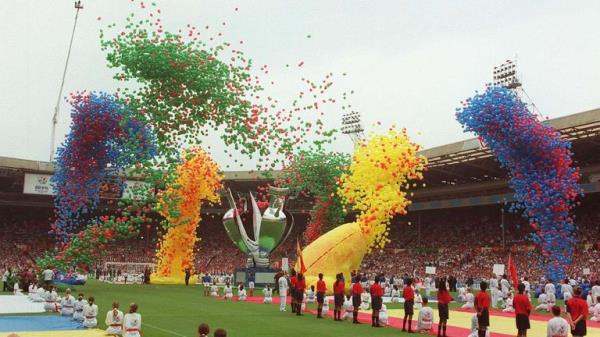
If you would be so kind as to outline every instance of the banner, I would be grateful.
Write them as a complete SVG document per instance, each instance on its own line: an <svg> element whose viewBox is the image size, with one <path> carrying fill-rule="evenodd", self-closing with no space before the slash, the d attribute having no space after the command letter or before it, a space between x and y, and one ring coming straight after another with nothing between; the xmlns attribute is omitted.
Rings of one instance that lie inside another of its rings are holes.
<svg viewBox="0 0 600 337"><path fill-rule="evenodd" d="M23 189L23 193L26 194L50 195L54 195L54 189L50 183L50 179L51 175L45 174L41 174L25 173Z"/></svg>
<svg viewBox="0 0 600 337"><path fill-rule="evenodd" d="M432 266L426 266L425 268L425 272L426 274L430 274L432 275L436 274L436 267Z"/></svg>
<svg viewBox="0 0 600 337"><path fill-rule="evenodd" d="M493 267L493 273L496 275L500 276L505 274L505 265L503 264L494 264Z"/></svg>
<svg viewBox="0 0 600 337"><path fill-rule="evenodd" d="M289 264L287 256L282 258L281 266L283 271L288 272L289 270Z"/></svg>

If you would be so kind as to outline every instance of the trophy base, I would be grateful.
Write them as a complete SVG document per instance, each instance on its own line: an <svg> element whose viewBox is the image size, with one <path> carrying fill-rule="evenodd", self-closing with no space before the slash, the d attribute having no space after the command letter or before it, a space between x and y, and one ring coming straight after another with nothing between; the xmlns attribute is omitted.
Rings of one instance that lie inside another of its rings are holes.
<svg viewBox="0 0 600 337"><path fill-rule="evenodd" d="M250 280L254 281L255 287L264 288L267 284L273 287L276 285L275 276L281 270L269 267L250 267L248 268L239 268L235 270L234 275L234 284L243 283L247 288Z"/></svg>

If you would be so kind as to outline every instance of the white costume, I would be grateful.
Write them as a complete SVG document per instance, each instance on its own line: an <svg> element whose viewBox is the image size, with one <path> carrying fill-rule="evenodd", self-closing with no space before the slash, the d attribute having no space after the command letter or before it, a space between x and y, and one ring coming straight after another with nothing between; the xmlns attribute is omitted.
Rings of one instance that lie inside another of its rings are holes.
<svg viewBox="0 0 600 337"><path fill-rule="evenodd" d="M107 312L106 317L105 323L107 326L106 333L113 335L121 335L123 330L123 316L124 318L123 312L115 308L115 309L111 310Z"/></svg>
<svg viewBox="0 0 600 337"><path fill-rule="evenodd" d="M91 304L93 305L86 304L83 309L83 313L84 319L82 325L86 328L95 328L97 325L97 320L98 308L96 304Z"/></svg>
<svg viewBox="0 0 600 337"><path fill-rule="evenodd" d="M226 285L224 288L224 295L225 299L231 299L233 296L233 291L231 286L230 285Z"/></svg>
<svg viewBox="0 0 600 337"><path fill-rule="evenodd" d="M499 288L495 288L491 290L494 295L492 297L492 306L493 308L497 308L502 305L503 307L504 303L503 294L501 290Z"/></svg>
<svg viewBox="0 0 600 337"><path fill-rule="evenodd" d="M287 292L288 290L288 282L285 276L281 276L278 280L279 291L280 297L280 311L286 311Z"/></svg>
<svg viewBox="0 0 600 337"><path fill-rule="evenodd" d="M270 289L264 288L266 289L263 289L264 298L263 301L264 304L271 304L272 302L272 290Z"/></svg>
<svg viewBox="0 0 600 337"><path fill-rule="evenodd" d="M343 320L350 319L352 318L353 314L353 308L352 299L346 297L344 301L343 306L344 314L342 318Z"/></svg>
<svg viewBox="0 0 600 337"><path fill-rule="evenodd" d="M427 331L431 331L433 327L433 323L434 313L432 309L430 307L426 306L419 310L419 314L417 320L416 331L420 332Z"/></svg>
<svg viewBox="0 0 600 337"><path fill-rule="evenodd" d="M370 306L371 298L370 294L365 291L361 294L361 307L360 305L361 310L369 310Z"/></svg>
<svg viewBox="0 0 600 337"><path fill-rule="evenodd" d="M566 302L572 298L573 298L572 293L571 293L567 291L563 293L563 299L565 303L565 307L566 306Z"/></svg>
<svg viewBox="0 0 600 337"><path fill-rule="evenodd" d="M58 310L57 307L56 302L58 298L58 296L56 292L55 291L51 291L51 292L46 291L44 295L45 301L44 310L47 312L54 312Z"/></svg>
<svg viewBox="0 0 600 337"><path fill-rule="evenodd" d="M381 309L379 312L379 320L380 324L384 326L388 325L388 319L387 306L384 304L383 303Z"/></svg>
<svg viewBox="0 0 600 337"><path fill-rule="evenodd" d="M45 302L45 293L44 288L40 288L37 288L36 292L32 295L32 301L35 302Z"/></svg>
<svg viewBox="0 0 600 337"><path fill-rule="evenodd" d="M547 337L568 337L570 329L570 325L566 320L561 317L554 317L548 321L547 326Z"/></svg>
<svg viewBox="0 0 600 337"><path fill-rule="evenodd" d="M499 299L498 296L500 292L501 295L501 293L498 289L498 279L496 278L491 278L490 280L490 284L491 302L492 308L497 308L498 303Z"/></svg>
<svg viewBox="0 0 600 337"><path fill-rule="evenodd" d="M384 289L384 297L391 297L392 288L387 285L386 286Z"/></svg>
<svg viewBox="0 0 600 337"><path fill-rule="evenodd" d="M463 304L461 308L466 309L473 309L474 307L474 295L470 292L469 292L465 294L465 304Z"/></svg>
<svg viewBox="0 0 600 337"><path fill-rule="evenodd" d="M570 284L564 283L562 284L561 285L561 293L563 294L563 298L564 300L564 296L569 296L569 298L572 298L573 292L573 288ZM567 295L568 294L570 295ZM566 302L566 299L565 300Z"/></svg>
<svg viewBox="0 0 600 337"><path fill-rule="evenodd" d="M64 316L73 316L74 311L75 299L72 295L68 295L61 299L61 315Z"/></svg>
<svg viewBox="0 0 600 337"><path fill-rule="evenodd" d="M429 297L430 293L431 292L433 287L431 286L432 280L429 276L426 276L424 280L425 286L425 293L426 297Z"/></svg>
<svg viewBox="0 0 600 337"><path fill-rule="evenodd" d="M506 305L504 309L501 311L506 312L515 312L515 310L513 306L513 299L512 297L508 297L506 301Z"/></svg>
<svg viewBox="0 0 600 337"><path fill-rule="evenodd" d="M502 294L503 298L507 298L510 290L510 285L509 281L505 278L502 278L500 282Z"/></svg>
<svg viewBox="0 0 600 337"><path fill-rule="evenodd" d="M255 287L255 282L253 281L249 281L249 283L248 288L253 291Z"/></svg>
<svg viewBox="0 0 600 337"><path fill-rule="evenodd" d="M324 303L322 309L322 314L323 316L327 316L329 311L329 302L326 298L324 301Z"/></svg>
<svg viewBox="0 0 600 337"><path fill-rule="evenodd" d="M545 292L549 298L551 294L555 295L555 285L549 282L545 285Z"/></svg>
<svg viewBox="0 0 600 337"><path fill-rule="evenodd" d="M128 313L124 315L123 322L123 337L140 337L141 335L140 330L141 332L141 315L138 313Z"/></svg>
<svg viewBox="0 0 600 337"><path fill-rule="evenodd" d="M400 295L398 290L394 289L393 289L391 293L391 303L399 303L399 295Z"/></svg>
<svg viewBox="0 0 600 337"><path fill-rule="evenodd" d="M246 301L247 297L247 294L245 289L243 289L238 291L238 300L241 301Z"/></svg>
<svg viewBox="0 0 600 337"><path fill-rule="evenodd" d="M547 294L547 299L548 297L547 303L548 301L548 306L547 310L550 311L553 305L554 306L556 302L556 295L553 293L549 293L551 294Z"/></svg>
<svg viewBox="0 0 600 337"><path fill-rule="evenodd" d="M591 287L592 302L593 304L597 304L597 297L600 296L600 285L595 285Z"/></svg>
<svg viewBox="0 0 600 337"><path fill-rule="evenodd" d="M545 293L541 293L539 296L538 301L539 305L536 308L536 310L548 310L548 297Z"/></svg>
<svg viewBox="0 0 600 337"><path fill-rule="evenodd" d="M210 295L213 297L218 297L218 287L217 285L213 285L210 287L211 291Z"/></svg>
<svg viewBox="0 0 600 337"><path fill-rule="evenodd" d="M19 286L18 282L15 282L13 287L14 293L14 295L23 295L22 291Z"/></svg>
<svg viewBox="0 0 600 337"><path fill-rule="evenodd" d="M457 296L458 302L466 302L466 288L462 287L461 287L459 288L458 289L458 298Z"/></svg>
<svg viewBox="0 0 600 337"><path fill-rule="evenodd" d="M306 302L309 303L315 303L315 293L312 289L308 289L306 292Z"/></svg>
<svg viewBox="0 0 600 337"><path fill-rule="evenodd" d="M471 323L471 333L467 336L470 337L478 337L478 319L477 314L475 314L472 316ZM490 335L489 326L486 331L486 337L490 337Z"/></svg>
<svg viewBox="0 0 600 337"><path fill-rule="evenodd" d="M423 299L422 301L422 296L417 292L414 297L414 309L420 310L422 307Z"/></svg>
<svg viewBox="0 0 600 337"><path fill-rule="evenodd" d="M32 299L32 295L37 291L37 286L35 284L31 283L28 287L28 298L31 299Z"/></svg>
<svg viewBox="0 0 600 337"><path fill-rule="evenodd" d="M597 303L596 305L591 308L589 310L592 316L591 319L591 321L600 322L600 303Z"/></svg>
<svg viewBox="0 0 600 337"><path fill-rule="evenodd" d="M76 300L74 303L74 309L73 318L74 320L82 322L84 320L83 313L83 309L86 303L85 300L81 299L83 300Z"/></svg>

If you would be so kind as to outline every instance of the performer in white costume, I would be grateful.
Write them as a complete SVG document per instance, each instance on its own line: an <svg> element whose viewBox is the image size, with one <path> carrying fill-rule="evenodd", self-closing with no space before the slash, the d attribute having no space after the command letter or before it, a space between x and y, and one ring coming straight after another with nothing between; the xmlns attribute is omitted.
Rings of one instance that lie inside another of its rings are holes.
<svg viewBox="0 0 600 337"><path fill-rule="evenodd" d="M272 290L268 284L263 290L264 297L263 302L265 304L271 304L272 302Z"/></svg>
<svg viewBox="0 0 600 337"><path fill-rule="evenodd" d="M51 287L49 291L46 291L45 296L44 294L45 301L44 310L47 312L54 312L58 311L57 305L56 301L58 300L58 296L56 292L54 287Z"/></svg>
<svg viewBox="0 0 600 337"><path fill-rule="evenodd" d="M507 300L506 298L506 303L505 308L501 311L506 312L515 312L515 310L513 304L513 298L512 293L509 293Z"/></svg>
<svg viewBox="0 0 600 337"><path fill-rule="evenodd" d="M218 286L216 285L216 281L214 281L212 286L210 288L210 296L214 297L218 297L219 295L218 290Z"/></svg>
<svg viewBox="0 0 600 337"><path fill-rule="evenodd" d="M399 303L400 291L399 293L398 286L396 285L394 285L391 294L391 303Z"/></svg>
<svg viewBox="0 0 600 337"><path fill-rule="evenodd" d="M112 306L112 310L108 311L106 315L105 324L107 325L106 334L118 336L122 335L123 329L123 320L124 316L122 311L119 310L119 302L113 302Z"/></svg>
<svg viewBox="0 0 600 337"><path fill-rule="evenodd" d="M342 318L343 320L352 319L353 315L353 305L351 296L347 295L346 294L345 299L343 305L344 315Z"/></svg>
<svg viewBox="0 0 600 337"><path fill-rule="evenodd" d="M389 318L386 305L384 304L383 303L379 312L379 322L381 326L387 326L388 324L388 320Z"/></svg>
<svg viewBox="0 0 600 337"><path fill-rule="evenodd" d="M231 285L228 283L226 283L224 287L224 298L227 299L232 299L233 297L233 291Z"/></svg>
<svg viewBox="0 0 600 337"><path fill-rule="evenodd" d="M123 337L140 337L142 333L141 327L142 321L141 314L137 313L138 307L136 303L131 303L130 308L128 313L124 315L123 322Z"/></svg>
<svg viewBox="0 0 600 337"><path fill-rule="evenodd" d="M82 322L84 319L83 313L83 309L86 303L84 299L84 297L83 293L79 293L78 298L74 303L74 308L73 319L77 321Z"/></svg>
<svg viewBox="0 0 600 337"><path fill-rule="evenodd" d="M88 299L88 304L85 305L83 309L83 313L84 319L82 325L86 328L95 328L97 325L98 306L95 304L95 300L93 296Z"/></svg>
<svg viewBox="0 0 600 337"><path fill-rule="evenodd" d="M474 294L473 296L472 291L469 287L466 291L465 298L465 304L463 304L461 308L466 309L473 309L474 307Z"/></svg>
<svg viewBox="0 0 600 337"><path fill-rule="evenodd" d="M286 309L287 296L288 288L288 282L285 274L278 279L278 287L280 298L280 311L284 312Z"/></svg>
<svg viewBox="0 0 600 337"><path fill-rule="evenodd" d="M64 316L72 317L74 313L75 298L71 295L71 290L66 288L65 295L61 300L61 315Z"/></svg>
<svg viewBox="0 0 600 337"><path fill-rule="evenodd" d="M369 293L368 293L365 288L361 295L361 307L360 305L361 310L369 310L370 308L371 297Z"/></svg>
<svg viewBox="0 0 600 337"><path fill-rule="evenodd" d="M420 310L422 307L423 299L418 290L415 291L414 304L414 309Z"/></svg>
<svg viewBox="0 0 600 337"><path fill-rule="evenodd" d="M241 301L246 301L247 297L247 295L246 290L245 290L243 285L240 285L238 292L238 300Z"/></svg>
<svg viewBox="0 0 600 337"><path fill-rule="evenodd" d="M479 326L477 313L472 316L471 323L471 333L467 336L470 337L478 337L478 328ZM486 337L490 337L490 333L489 326L486 331Z"/></svg>
<svg viewBox="0 0 600 337"><path fill-rule="evenodd" d="M548 321L547 326L547 337L569 337L569 332L571 328L568 322L564 318L560 317L561 310L559 306L555 306L551 308L554 317Z"/></svg>
<svg viewBox="0 0 600 337"><path fill-rule="evenodd" d="M538 298L538 301L539 305L534 309L539 310L547 310L549 309L548 302L548 297L545 293L545 291L543 288L542 291Z"/></svg>
<svg viewBox="0 0 600 337"><path fill-rule="evenodd" d="M432 309L428 305L428 300L426 296L423 300L423 306L421 310L419 310L419 314L417 319L416 332L425 333L430 333L433 329L433 323L434 313Z"/></svg>
<svg viewBox="0 0 600 337"><path fill-rule="evenodd" d="M306 292L306 302L309 303L315 303L316 301L316 296L315 289L314 285L311 285L310 290L309 288Z"/></svg>

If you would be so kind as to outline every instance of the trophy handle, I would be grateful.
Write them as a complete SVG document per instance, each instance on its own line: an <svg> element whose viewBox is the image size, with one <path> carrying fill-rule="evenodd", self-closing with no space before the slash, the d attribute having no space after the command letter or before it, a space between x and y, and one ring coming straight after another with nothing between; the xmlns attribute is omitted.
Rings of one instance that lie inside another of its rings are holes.
<svg viewBox="0 0 600 337"><path fill-rule="evenodd" d="M241 236L249 251L253 255L258 254L258 242L253 240L248 236L246 231L242 223L239 213L236 209L237 209L230 189L228 189L226 196L229 202L231 209L233 208L237 226Z"/></svg>
<svg viewBox="0 0 600 337"><path fill-rule="evenodd" d="M259 242L260 237L259 237L262 220L262 216L259 208L252 192L250 192L250 197L252 206L253 216L253 224L254 238L255 242Z"/></svg>

